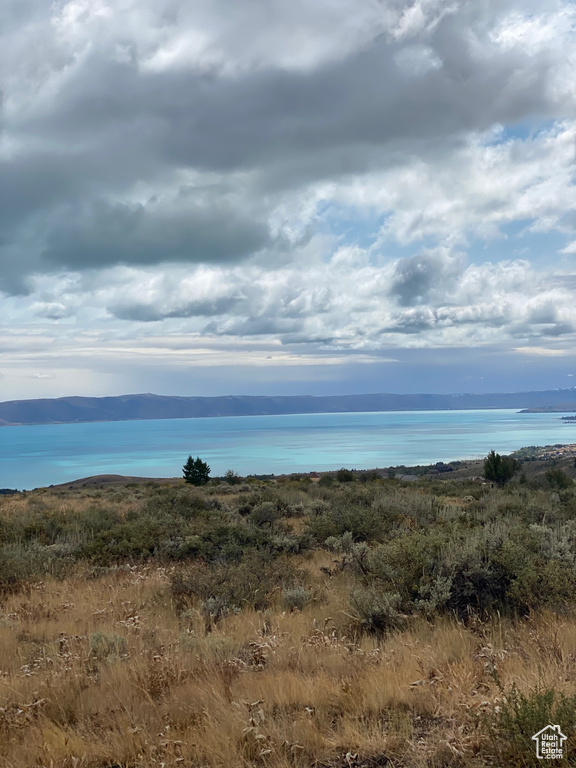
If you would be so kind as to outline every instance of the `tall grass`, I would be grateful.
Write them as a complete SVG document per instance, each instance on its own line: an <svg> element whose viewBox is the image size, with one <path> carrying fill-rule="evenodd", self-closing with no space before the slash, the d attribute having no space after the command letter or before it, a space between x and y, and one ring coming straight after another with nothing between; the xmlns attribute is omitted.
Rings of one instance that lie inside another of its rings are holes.
<svg viewBox="0 0 576 768"><path fill-rule="evenodd" d="M406 488L391 480L326 485L291 483L214 486L202 492L180 488L28 494L0 501L0 765L10 768L138 768L147 766L222 768L292 768L374 766L417 768L468 768L499 765L530 766L534 761L529 731L556 718L569 739L567 755L571 761L576 740L573 704L576 693L576 624L573 581L576 546L573 492L518 488L490 489L474 484L449 482Z"/></svg>

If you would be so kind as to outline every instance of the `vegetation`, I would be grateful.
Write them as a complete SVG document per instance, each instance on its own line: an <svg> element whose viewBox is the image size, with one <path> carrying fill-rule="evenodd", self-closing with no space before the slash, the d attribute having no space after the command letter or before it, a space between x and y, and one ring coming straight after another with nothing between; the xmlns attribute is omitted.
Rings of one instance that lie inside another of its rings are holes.
<svg viewBox="0 0 576 768"><path fill-rule="evenodd" d="M453 472L419 472L418 482L402 482L382 472L261 479L230 476L196 487L183 481L37 491L0 496L0 765L9 767L100 768L196 767L209 768L349 768L387 766L401 768L478 768L537 765L531 735L552 721L568 736L565 764L576 764L576 471L571 457L530 461L504 485L475 479L477 468L453 463Z"/></svg>
<svg viewBox="0 0 576 768"><path fill-rule="evenodd" d="M227 470L223 479L226 482L231 485L237 485L242 483L242 479L237 473L230 469Z"/></svg>
<svg viewBox="0 0 576 768"><path fill-rule="evenodd" d="M194 460L190 454L183 468L183 476L186 483L198 486L204 485L209 481L210 475L210 469L209 465L198 457Z"/></svg>
<svg viewBox="0 0 576 768"><path fill-rule="evenodd" d="M499 453L495 453L493 449L484 460L484 475L487 480L497 483L499 485L505 485L513 476L517 466L517 462L514 458L507 456L502 457Z"/></svg>
<svg viewBox="0 0 576 768"><path fill-rule="evenodd" d="M340 482L353 482L355 478L354 472L346 468L342 467L336 473L336 479Z"/></svg>

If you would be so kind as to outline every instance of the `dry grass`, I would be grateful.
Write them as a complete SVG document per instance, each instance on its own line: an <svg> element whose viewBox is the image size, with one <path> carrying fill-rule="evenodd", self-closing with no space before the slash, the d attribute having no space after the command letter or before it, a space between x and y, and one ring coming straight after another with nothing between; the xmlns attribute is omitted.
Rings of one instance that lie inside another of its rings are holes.
<svg viewBox="0 0 576 768"><path fill-rule="evenodd" d="M7 596L0 612L0 763L7 768L53 767L170 766L301 768L316 765L354 765L370 758L391 766L436 767L485 765L481 757L486 736L480 715L498 704L502 688L514 683L523 691L537 684L569 693L576 692L576 621L548 615L514 623L498 620L466 626L444 618L432 623L417 619L409 630L381 640L351 636L345 608L345 584L319 572L320 556L306 564L324 598L299 612L285 613L278 607L263 614L247 611L224 619L206 635L202 617L193 609L178 617L170 602L165 568L143 567L94 579L78 574L64 581L48 580L25 593Z"/></svg>
<svg viewBox="0 0 576 768"><path fill-rule="evenodd" d="M526 693L538 688L576 695L576 618L541 612L526 619L471 619L465 624L447 617L405 619L405 630L379 638L361 633L350 615L349 594L357 584L350 569L342 569L343 554L318 550L291 558L313 599L300 611L283 610L281 588L274 591L269 609L259 612L247 608L208 625L199 603L184 610L172 600L168 579L186 564L95 567L77 562L64 578L26 581L23 589L0 596L0 768L244 768L378 768L485 768L499 765L490 744L489 723L512 685ZM85 512L101 497L96 489L69 494L29 494L0 499L3 520L30 516L34 506L44 504L53 512ZM412 508L428 516L433 496L401 488L382 496L381 503L407 506L401 525L413 528ZM103 500L127 514L142 502L141 489L107 491ZM433 498L441 521L461 515L463 502L441 494ZM305 518L296 514L284 521L288 530L302 531ZM311 501L302 491L289 489L295 505Z"/></svg>

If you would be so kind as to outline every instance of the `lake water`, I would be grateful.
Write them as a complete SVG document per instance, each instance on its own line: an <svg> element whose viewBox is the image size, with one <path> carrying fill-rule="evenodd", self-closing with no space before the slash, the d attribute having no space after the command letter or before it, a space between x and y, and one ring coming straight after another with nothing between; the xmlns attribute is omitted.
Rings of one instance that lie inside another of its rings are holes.
<svg viewBox="0 0 576 768"><path fill-rule="evenodd" d="M429 463L467 458L482 458L490 450L507 453L524 446L576 442L576 423L562 423L559 414L520 414L512 410L468 410L225 417L8 427L0 427L0 487L25 489L61 483L96 474L117 474L156 477L181 476L182 465L189 454L198 455L210 464L213 476L223 475L228 468L243 475L338 469L343 466L356 469Z"/></svg>

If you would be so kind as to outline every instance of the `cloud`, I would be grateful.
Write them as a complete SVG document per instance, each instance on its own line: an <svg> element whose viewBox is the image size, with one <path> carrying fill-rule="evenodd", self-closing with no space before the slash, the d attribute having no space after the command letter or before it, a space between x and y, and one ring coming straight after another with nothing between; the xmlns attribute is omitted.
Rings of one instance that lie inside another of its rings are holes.
<svg viewBox="0 0 576 768"><path fill-rule="evenodd" d="M369 352L406 345L428 347L509 342L516 346L531 339L570 337L576 328L572 286L575 274L558 273L555 279L524 261L474 265L444 250L426 255L391 260L386 266L372 265L367 259L350 274L350 258L338 258L308 266L304 271L295 265L264 272L258 264L225 266L208 265L192 268L174 265L159 272L153 268L114 268L86 278L79 284L54 278L42 282L43 304L30 299L30 309L49 315L60 325L73 315L78 326L93 329L103 328L128 337L137 332L138 324L152 324L156 333L187 332L208 338L245 339L255 337L293 349L352 350ZM81 308L76 304L79 292L86 297ZM18 314L15 308L12 322L18 326ZM425 264L425 279L417 273ZM91 330L92 335L101 336L103 331Z"/></svg>
<svg viewBox="0 0 576 768"><path fill-rule="evenodd" d="M521 347L514 350L514 351L520 354L526 355L546 357L561 357L566 355L566 351L562 350L550 348L534 347ZM568 376L572 376L572 374L567 374Z"/></svg>
<svg viewBox="0 0 576 768"><path fill-rule="evenodd" d="M450 281L459 274L458 259L448 254L437 253L439 254L426 254L409 257L398 261L395 268L391 289L391 294L396 297L399 303L404 306L408 306L418 303L422 303L428 300L433 289L441 286L445 290L447 286L445 281Z"/></svg>
<svg viewBox="0 0 576 768"><path fill-rule="evenodd" d="M50 320L59 320L71 316L73 313L73 309L61 302L54 301L50 302L43 302L39 301L32 304L31 309L37 316L44 317Z"/></svg>
<svg viewBox="0 0 576 768"><path fill-rule="evenodd" d="M536 24L510 1L496 14L490 5L399 2L383 6L370 0L287 7L274 2L265 18L252 0L242 0L233 11L221 2L174 3L162 8L155 2L69 0L47 11L45 4L26 3L17 11L19 23L4 33L4 59L10 74L4 92L3 208L4 264L11 264L16 248L27 254L17 262L20 273L99 265L239 260L270 246L267 219L281 199L261 200L263 189L290 196L316 183L354 173L359 177L416 157L429 159L454 150L467 133L486 131L495 125L574 112L558 91L560 70L565 75L567 61L554 50L558 38L571 42L570 6L544 6ZM537 41L527 49L526 36Z"/></svg>
<svg viewBox="0 0 576 768"><path fill-rule="evenodd" d="M202 200L189 199L185 209L167 210L155 202L133 205L98 202L83 211L68 211L48 235L46 248L42 255L49 264L75 269L101 267L119 264L154 264L163 262L222 263L241 260L245 256L253 254L271 243L266 223L244 219L233 209L215 201L211 205Z"/></svg>
<svg viewBox="0 0 576 768"><path fill-rule="evenodd" d="M306 356L381 355L397 348L443 348L503 344L511 349L571 344L576 328L573 304L576 189L574 149L576 138L576 10L564 0L486 3L433 0L323 0L268 3L265 15L258 0L222 1L68 0L58 3L8 0L6 22L0 31L0 61L4 74L0 156L0 282L2 315L24 345L32 338L62 350L87 333L99 350L154 333L241 344L250 339Z"/></svg>

